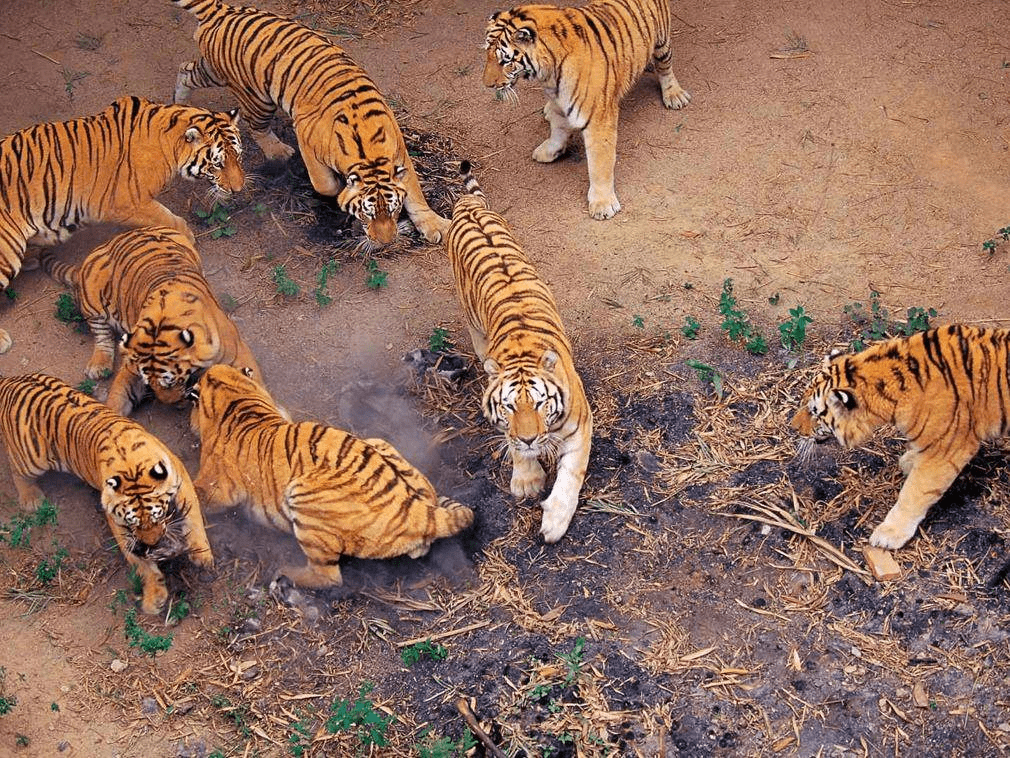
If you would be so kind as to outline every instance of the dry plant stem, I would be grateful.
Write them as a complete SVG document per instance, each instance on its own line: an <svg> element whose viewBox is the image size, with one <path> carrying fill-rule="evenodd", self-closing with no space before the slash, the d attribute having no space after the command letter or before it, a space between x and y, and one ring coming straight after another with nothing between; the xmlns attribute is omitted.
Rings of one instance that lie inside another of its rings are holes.
<svg viewBox="0 0 1010 758"><path fill-rule="evenodd" d="M461 697L456 702L456 706L472 732L485 746L490 755L494 756L494 758L506 758L504 753L496 746L480 726L475 715L471 709L466 698Z"/></svg>

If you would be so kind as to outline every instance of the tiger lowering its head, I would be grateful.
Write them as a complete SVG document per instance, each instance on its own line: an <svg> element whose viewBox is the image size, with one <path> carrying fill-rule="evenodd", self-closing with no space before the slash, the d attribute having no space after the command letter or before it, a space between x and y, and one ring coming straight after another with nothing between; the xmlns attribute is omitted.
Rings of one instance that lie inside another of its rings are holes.
<svg viewBox="0 0 1010 758"><path fill-rule="evenodd" d="M547 100L543 112L550 126L550 136L533 151L534 160L549 164L564 153L571 133L582 131L589 173L589 213L595 219L610 219L621 207L615 192L614 174L619 103L651 61L655 64L664 105L674 110L686 106L691 98L672 73L669 0L594 0L579 8L524 4L492 15L486 28L485 44L487 56L482 83L512 98L517 80L529 79L543 86Z"/></svg>
<svg viewBox="0 0 1010 758"><path fill-rule="evenodd" d="M489 377L482 401L484 416L505 435L513 465L510 489L519 498L539 495L547 481L540 459L558 464L554 485L543 505L541 533L547 543L557 542L566 532L575 512L588 463L592 433L592 414L572 358L571 348L551 293L513 237L503 217L488 209L487 202L465 160L459 168L468 192L456 202L446 244L458 293L475 351Z"/></svg>
<svg viewBox="0 0 1010 758"><path fill-rule="evenodd" d="M21 507L36 506L45 497L36 480L48 471L71 472L101 493L101 502L109 526L126 561L136 569L143 583L142 611L157 614L168 597L165 580L156 562L185 553L197 566L210 567L214 559L206 537L202 515L192 483L182 463L159 440L134 421L122 417L104 405L50 376L36 374L25 376L0 378L0 431L8 453L11 472Z"/></svg>
<svg viewBox="0 0 1010 758"><path fill-rule="evenodd" d="M42 268L54 278L72 288L77 305L95 337L94 351L85 372L92 379L102 378L112 372L117 339L121 335L122 363L109 389L107 405L125 416L151 391L162 403L178 403L199 372L217 362L247 367L257 381L262 381L261 371L233 321L221 307L203 275L200 256L184 234L166 227L146 227L121 233L95 249L78 267L66 265L45 252L41 257Z"/></svg>
<svg viewBox="0 0 1010 758"><path fill-rule="evenodd" d="M446 498L437 496L429 481L388 443L380 439L360 439L341 430L312 422L291 423L282 415L267 392L239 369L224 364L210 367L190 393L197 404L198 430L201 442L201 466L194 484L206 508L243 505L257 521L293 533L308 560L307 565L282 568L280 572L302 587L318 588L342 584L338 560L344 554L367 558L387 558L405 554L417 558L427 553L433 540L453 535L472 524L473 510Z"/></svg>
<svg viewBox="0 0 1010 758"><path fill-rule="evenodd" d="M245 178L240 164L241 144L237 126L238 112L218 113L195 107L155 104L136 97L122 97L99 114L64 122L38 124L0 139L0 288L5 288L20 271L28 243L50 245L63 241L82 224L89 222L113 222L135 227L156 224L172 227L194 239L186 222L155 200L176 173L188 179L208 178L217 192L225 194L241 189ZM10 348L10 335L0 329L0 347Z"/></svg>
<svg viewBox="0 0 1010 758"><path fill-rule="evenodd" d="M268 159L287 159L294 152L270 130L270 119L278 107L292 118L300 152L314 190L326 196L336 196L340 207L360 221L369 239L382 245L393 241L397 235L397 220L403 208L428 242L439 242L449 222L429 208L392 110L369 77L339 46L299 23L249 7L231 6L215 0L171 0L176 5L194 14L199 19L195 37L203 57L181 65L175 92L176 102L185 100L196 87L227 86L239 102L256 140ZM342 190L337 175L344 177Z"/></svg>
<svg viewBox="0 0 1010 758"><path fill-rule="evenodd" d="M849 449L863 444L879 426L892 425L908 438L908 447L898 462L906 477L896 503L870 537L871 545L892 549L902 547L913 535L932 504L940 498L979 449L982 442L1006 435L1010 427L1010 331L959 325L950 325L909 336L882 341L856 354L831 354L807 390L791 424L797 431L819 443L833 438Z"/></svg>

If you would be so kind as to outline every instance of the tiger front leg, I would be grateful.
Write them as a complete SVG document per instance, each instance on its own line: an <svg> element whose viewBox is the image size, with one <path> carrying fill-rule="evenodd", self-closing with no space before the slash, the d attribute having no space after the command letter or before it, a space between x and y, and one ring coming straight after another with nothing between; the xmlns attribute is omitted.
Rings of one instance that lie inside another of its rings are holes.
<svg viewBox="0 0 1010 758"><path fill-rule="evenodd" d="M532 156L534 160L543 163L549 163L554 161L564 153L570 136L575 130L570 125L568 119L564 114L557 101L550 97L545 104L543 111L544 115L550 126L550 136L534 150Z"/></svg>
<svg viewBox="0 0 1010 758"><path fill-rule="evenodd" d="M213 554L206 533L200 503L193 484L189 479L184 477L176 495L176 507L182 515L182 522L183 534L185 540L190 561L202 568L212 568L214 561Z"/></svg>
<svg viewBox="0 0 1010 758"><path fill-rule="evenodd" d="M591 444L591 428L582 430L573 439L571 446L565 449L559 457L555 482L550 494L542 503L543 514L540 532L546 543L554 543L560 540L567 531L578 504L579 496L586 474Z"/></svg>
<svg viewBox="0 0 1010 758"><path fill-rule="evenodd" d="M94 336L94 349L85 370L86 377L93 379L104 379L112 374L117 343L115 330L109 322L103 318L95 317L87 320L89 328Z"/></svg>
<svg viewBox="0 0 1010 758"><path fill-rule="evenodd" d="M616 162L616 144L617 122L616 116L601 113L589 123L583 132L586 151L590 185L588 194L589 212L594 219L605 220L613 217L621 208L615 190L614 170Z"/></svg>
<svg viewBox="0 0 1010 758"><path fill-rule="evenodd" d="M136 572L142 583L142 593L141 610L146 614L154 615L160 612L168 598L168 593L164 576L154 561L142 559L131 551L125 529L117 523L110 514L106 512L106 516L108 524L125 560Z"/></svg>
<svg viewBox="0 0 1010 758"><path fill-rule="evenodd" d="M909 465L908 475L901 489L896 503L890 510L880 525L875 528L870 538L870 545L888 549L898 549L909 541L932 505L943 495L978 449L977 445L957 451L951 459L924 458L921 452L911 456L907 453L902 456L902 462Z"/></svg>
<svg viewBox="0 0 1010 758"><path fill-rule="evenodd" d="M139 374L132 370L130 366L124 363L116 374L110 386L105 404L120 415L128 416L132 411L148 394L148 388Z"/></svg>
<svg viewBox="0 0 1010 758"><path fill-rule="evenodd" d="M115 221L134 228L149 226L167 226L185 235L191 243L195 244L195 236L186 221L173 213L160 203L153 199L146 204L123 210L117 213L109 214L109 218L101 220Z"/></svg>
<svg viewBox="0 0 1010 758"><path fill-rule="evenodd" d="M542 492L546 483L546 473L536 457L529 454L520 453L513 445L512 450L513 469L510 484L510 492L517 498L524 498L537 496Z"/></svg>

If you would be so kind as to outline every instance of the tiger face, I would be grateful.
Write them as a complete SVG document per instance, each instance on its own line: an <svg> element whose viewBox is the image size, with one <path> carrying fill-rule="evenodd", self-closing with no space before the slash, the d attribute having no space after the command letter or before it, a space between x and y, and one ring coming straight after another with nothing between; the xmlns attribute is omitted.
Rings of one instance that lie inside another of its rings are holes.
<svg viewBox="0 0 1010 758"><path fill-rule="evenodd" d="M801 400L801 406L791 420L791 426L804 436L812 438L815 443L823 443L835 438L841 445L849 448L856 447L864 443L881 423L860 404L857 388L845 383L846 363L852 356L834 354L825 359L821 371L814 379Z"/></svg>
<svg viewBox="0 0 1010 758"><path fill-rule="evenodd" d="M383 245L391 243L397 237L397 225L406 192L403 180L407 173L406 166L396 165L391 172L385 166L389 161L383 160L372 166L359 164L353 167L345 176L345 186L338 196L337 201L341 208L355 217L362 225L369 240Z"/></svg>
<svg viewBox="0 0 1010 758"><path fill-rule="evenodd" d="M524 368L500 371L493 360L485 361L485 368L492 378L484 393L483 407L486 418L506 436L509 446L520 458L532 459L542 458L552 460L558 456L559 439L555 433L564 416L564 404L565 392L552 370L558 359L557 353L549 351L544 355L537 372Z"/></svg>
<svg viewBox="0 0 1010 758"><path fill-rule="evenodd" d="M241 165L242 144L238 126L238 109L233 109L225 113L211 113L212 118L208 120L204 111L185 131L183 137L188 153L180 169L180 175L187 179L194 180L200 177L208 179L212 185L212 191L217 198L225 197L242 189L245 177Z"/></svg>
<svg viewBox="0 0 1010 758"><path fill-rule="evenodd" d="M539 67L537 63L538 36L535 24L531 20L513 16L510 12L491 15L486 30L485 44L486 60L483 76L483 82L486 87L492 87L501 92L514 92L514 85L521 79L539 79Z"/></svg>

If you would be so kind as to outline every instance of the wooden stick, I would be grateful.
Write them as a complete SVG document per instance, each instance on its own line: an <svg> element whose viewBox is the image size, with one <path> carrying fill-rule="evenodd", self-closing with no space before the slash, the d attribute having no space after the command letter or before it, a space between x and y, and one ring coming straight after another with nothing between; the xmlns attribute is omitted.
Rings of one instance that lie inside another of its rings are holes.
<svg viewBox="0 0 1010 758"><path fill-rule="evenodd" d="M463 627L423 637L420 637L395 643L397 647L401 648L428 641L434 641L465 633L477 629L487 626L491 623L491 620L487 620L479 622Z"/></svg>
<svg viewBox="0 0 1010 758"><path fill-rule="evenodd" d="M494 758L506 758L505 754L496 746L487 734L480 726L475 715L471 709L467 700L464 696L455 701L457 709L461 714L472 732L485 746L490 755L494 756Z"/></svg>

